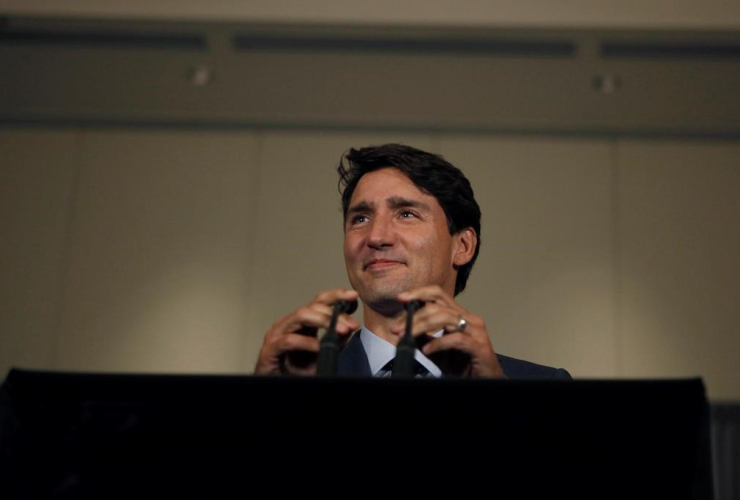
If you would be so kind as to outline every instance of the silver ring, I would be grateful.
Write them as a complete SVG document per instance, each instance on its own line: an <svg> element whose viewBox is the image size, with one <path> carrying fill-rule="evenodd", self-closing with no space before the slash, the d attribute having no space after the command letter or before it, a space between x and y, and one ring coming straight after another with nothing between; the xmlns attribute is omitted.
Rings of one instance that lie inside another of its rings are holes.
<svg viewBox="0 0 740 500"><path fill-rule="evenodd" d="M464 332L466 328L468 323L464 316L460 315L457 323L454 328L453 326L452 328L445 327L445 331L448 333L458 332Z"/></svg>
<svg viewBox="0 0 740 500"><path fill-rule="evenodd" d="M461 315L460 314L459 319L459 320L457 324L457 331L463 332L466 328L468 323L466 319Z"/></svg>

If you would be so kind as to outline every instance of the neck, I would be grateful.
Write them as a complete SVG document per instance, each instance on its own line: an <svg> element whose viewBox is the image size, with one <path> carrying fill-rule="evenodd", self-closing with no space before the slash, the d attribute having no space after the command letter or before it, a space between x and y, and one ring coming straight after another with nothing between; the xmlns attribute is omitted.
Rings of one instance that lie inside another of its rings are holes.
<svg viewBox="0 0 740 500"><path fill-rule="evenodd" d="M375 334L394 345L398 343L400 337L390 332L391 326L399 321L404 316L403 309L399 304L393 308L387 308L382 311L375 310L363 302L364 323L366 327Z"/></svg>

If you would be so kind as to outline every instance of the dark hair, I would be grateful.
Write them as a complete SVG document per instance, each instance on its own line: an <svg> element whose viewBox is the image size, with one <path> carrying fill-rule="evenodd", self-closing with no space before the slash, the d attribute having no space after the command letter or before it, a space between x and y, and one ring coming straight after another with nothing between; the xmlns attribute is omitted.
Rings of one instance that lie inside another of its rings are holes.
<svg viewBox="0 0 740 500"><path fill-rule="evenodd" d="M361 177L370 172L391 167L400 171L405 175L423 192L435 197L445 213L450 234L454 235L467 228L471 228L476 232L477 242L473 258L466 264L459 267L455 285L455 296L463 291L480 249L480 225L481 213L469 181L460 170L448 162L443 157L401 144L387 144L379 146L371 146L358 149L353 148L344 153L337 168L339 176L339 190L341 194L343 215L345 219L353 193Z"/></svg>

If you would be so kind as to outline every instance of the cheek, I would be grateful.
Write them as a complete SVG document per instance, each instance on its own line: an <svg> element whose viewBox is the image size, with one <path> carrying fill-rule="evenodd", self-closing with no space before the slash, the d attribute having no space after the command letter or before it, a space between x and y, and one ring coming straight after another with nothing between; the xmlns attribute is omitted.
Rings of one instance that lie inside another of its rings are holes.
<svg viewBox="0 0 740 500"><path fill-rule="evenodd" d="M414 239L416 247L421 250L430 255L437 254L443 249L444 242L439 238L435 234L420 234Z"/></svg>
<svg viewBox="0 0 740 500"><path fill-rule="evenodd" d="M422 241L420 250L426 255L429 260L432 267L441 267L446 268L450 266L453 260L451 238L428 237Z"/></svg>
<svg viewBox="0 0 740 500"><path fill-rule="evenodd" d="M350 257L351 257L351 253L350 253L347 240L345 239L343 247L343 250L345 261L349 261Z"/></svg>
<svg viewBox="0 0 740 500"><path fill-rule="evenodd" d="M349 261L356 257L358 246L358 239L350 235L349 236L345 236L343 246L344 256L346 261Z"/></svg>

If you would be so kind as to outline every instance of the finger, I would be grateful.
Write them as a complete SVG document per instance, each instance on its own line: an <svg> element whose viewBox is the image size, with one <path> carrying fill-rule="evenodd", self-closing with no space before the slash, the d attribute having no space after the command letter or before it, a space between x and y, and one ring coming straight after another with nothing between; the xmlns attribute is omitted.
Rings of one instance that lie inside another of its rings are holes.
<svg viewBox="0 0 740 500"><path fill-rule="evenodd" d="M415 300L421 300L427 302L433 302L439 305L443 306L459 308L465 310L455 302L454 298L437 285L430 285L409 290L398 295L397 299L402 302L409 302Z"/></svg>
<svg viewBox="0 0 740 500"><path fill-rule="evenodd" d="M459 332L455 332L436 338L427 343L422 349L422 351L425 355L429 356L439 352L451 350L458 350L466 353L472 356L476 354L476 342L471 338Z"/></svg>
<svg viewBox="0 0 740 500"><path fill-rule="evenodd" d="M321 313L330 318L333 311L331 306L338 300L356 300L358 295L356 291L347 289L334 289L318 293L308 305L293 312L280 319L274 324L273 329L284 332L291 331L295 328L295 322L306 310L310 309ZM322 326L320 325L310 324L305 326Z"/></svg>
<svg viewBox="0 0 740 500"><path fill-rule="evenodd" d="M278 356L288 352L297 351L319 352L319 342L317 338L294 333L290 333L280 337L276 342L276 349Z"/></svg>
<svg viewBox="0 0 740 500"><path fill-rule="evenodd" d="M314 337L310 337L299 334L291 333L277 336L263 346L255 371L255 373L266 374L274 374L279 373L282 357L293 352L304 352L314 353L318 352L319 346L318 340Z"/></svg>
<svg viewBox="0 0 740 500"><path fill-rule="evenodd" d="M458 329L462 318L464 318L466 323L464 331L471 335L484 330L482 321L479 321L479 317L469 314L470 320L462 314L460 309L448 307L442 307L434 303L430 303L422 309L415 313L412 326L412 335L417 336L425 333L432 334L443 330L445 334L457 331L463 331ZM398 334L405 331L405 324L406 318L397 322L391 327L391 331Z"/></svg>
<svg viewBox="0 0 740 500"><path fill-rule="evenodd" d="M297 334L290 334L285 336L281 339L282 347L286 349L278 360L278 364L281 372L296 375L313 375L316 371L316 362L318 358L319 341L315 338Z"/></svg>
<svg viewBox="0 0 740 500"><path fill-rule="evenodd" d="M486 325L484 321L481 317L468 312L461 308L459 310L451 308L430 308L429 312L425 311L414 318L414 330L417 331L416 322L422 323L426 321L433 323L429 328L435 328L434 333L443 329L445 335L456 332L461 332L475 338L481 342L489 338ZM445 317L445 312L450 314Z"/></svg>
<svg viewBox="0 0 740 500"><path fill-rule="evenodd" d="M357 320L346 314L340 314L337 318L336 331L341 334L349 333L359 328L360 326ZM312 311L317 312L326 318L327 318L326 324L318 325L318 327L324 328L328 328L334 311L333 307L320 303L312 303L305 307Z"/></svg>
<svg viewBox="0 0 740 500"><path fill-rule="evenodd" d="M282 324L277 329L279 333L293 333L298 331L307 327L315 329L318 328L327 328L329 325L331 314L317 310L307 306L298 309L288 316Z"/></svg>
<svg viewBox="0 0 740 500"><path fill-rule="evenodd" d="M345 332L336 331L339 335L339 346L342 350L352 336L353 333L359 330L360 326L357 322L345 333Z"/></svg>
<svg viewBox="0 0 740 500"><path fill-rule="evenodd" d="M427 286L410 289L398 295L397 298L403 302L408 302L414 300L420 300L431 301L442 300L449 297L438 285L431 285Z"/></svg>
<svg viewBox="0 0 740 500"><path fill-rule="evenodd" d="M414 321L418 318L425 318L440 311L441 307L434 303L428 303L421 309L417 310L414 314ZM399 335L405 332L407 317L405 314L403 317L393 322L390 327L390 332Z"/></svg>
<svg viewBox="0 0 740 500"><path fill-rule="evenodd" d="M314 302L310 302L306 307L323 314L331 316L333 312L333 308L330 306L322 303Z"/></svg>
<svg viewBox="0 0 740 500"><path fill-rule="evenodd" d="M447 352L459 351L470 356L470 375L476 377L503 377L504 373L500 365L490 342L479 342L472 338L458 332L449 334L431 341L422 348L422 352L428 357L441 356Z"/></svg>
<svg viewBox="0 0 740 500"><path fill-rule="evenodd" d="M340 314L337 318L336 331L339 333L347 333L355 330L360 327L359 323L349 315L345 314ZM330 319L334 312L333 307L322 303L314 302L305 307L321 314ZM328 328L328 325L323 328Z"/></svg>
<svg viewBox="0 0 740 500"><path fill-rule="evenodd" d="M334 313L333 306L337 301L356 301L358 297L358 293L354 290L350 289L334 289L318 293L308 307L326 314L329 319L327 323L320 325L321 328L328 328L331 317ZM350 316L346 314L341 314L337 319L335 331L340 334L344 334L352 332L360 327L359 323Z"/></svg>
<svg viewBox="0 0 740 500"><path fill-rule="evenodd" d="M267 335L268 337L279 336L290 332L289 326L295 323L298 310L296 310L277 320L276 321L269 330Z"/></svg>
<svg viewBox="0 0 740 500"><path fill-rule="evenodd" d="M354 332L360 328L360 323L354 318L346 314L342 314L338 317L337 324L337 332L341 334L346 334Z"/></svg>
<svg viewBox="0 0 740 500"><path fill-rule="evenodd" d="M300 308L277 323L272 330L272 334L280 336L289 333L294 333L301 332L302 335L311 336L316 336L318 328L328 329L331 321L332 309L327 306L319 305L313 305ZM354 331L360 327L359 323L353 318L347 315L340 315L337 320L335 331L341 335L345 335Z"/></svg>
<svg viewBox="0 0 740 500"><path fill-rule="evenodd" d="M312 304L316 303L331 306L336 302L340 300L350 301L358 299L358 294L355 290L347 289L333 289L331 290L323 291L317 294L313 299Z"/></svg>
<svg viewBox="0 0 740 500"><path fill-rule="evenodd" d="M415 317L412 326L412 335L417 336L426 333L433 334L441 330L447 332L452 329L456 328L460 316L450 309L445 308L423 317Z"/></svg>

